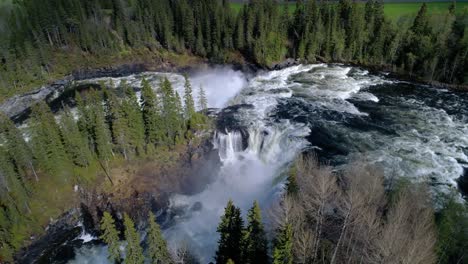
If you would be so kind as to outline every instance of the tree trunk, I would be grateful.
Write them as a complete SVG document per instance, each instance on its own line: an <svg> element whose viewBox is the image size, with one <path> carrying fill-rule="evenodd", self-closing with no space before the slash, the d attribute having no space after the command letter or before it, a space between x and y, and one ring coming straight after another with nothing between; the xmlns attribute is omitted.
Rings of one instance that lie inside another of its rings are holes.
<svg viewBox="0 0 468 264"><path fill-rule="evenodd" d="M342 229L340 235L340 236L333 254L330 264L334 264L336 260L337 253L339 248L348 224L348 220L350 215L351 209L349 209L344 220Z"/></svg>

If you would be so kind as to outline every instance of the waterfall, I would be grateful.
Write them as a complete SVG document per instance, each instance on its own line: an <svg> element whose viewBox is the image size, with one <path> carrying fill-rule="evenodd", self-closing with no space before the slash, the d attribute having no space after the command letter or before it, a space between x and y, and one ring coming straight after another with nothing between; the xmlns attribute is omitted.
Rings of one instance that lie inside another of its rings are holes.
<svg viewBox="0 0 468 264"><path fill-rule="evenodd" d="M218 149L219 157L223 163L228 162L232 162L236 159L236 155L242 151L243 151L243 140L242 135L240 131L233 131L224 133L222 132L216 131L214 135L213 144L215 149Z"/></svg>

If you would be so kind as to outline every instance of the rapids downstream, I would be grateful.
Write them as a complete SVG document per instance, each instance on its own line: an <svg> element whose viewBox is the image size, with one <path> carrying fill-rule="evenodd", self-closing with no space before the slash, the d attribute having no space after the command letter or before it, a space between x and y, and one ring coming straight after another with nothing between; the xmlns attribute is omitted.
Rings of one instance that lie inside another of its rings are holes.
<svg viewBox="0 0 468 264"><path fill-rule="evenodd" d="M387 177L405 177L415 181L427 181L435 192L445 192L452 188L457 188L457 179L467 173L468 167L468 94L456 93L423 85L404 82L388 78L383 74L374 75L362 69L338 65L315 64L294 66L282 70L258 73L253 76L224 67L201 71L190 76L196 94L200 84L206 90L209 106L217 109L217 130L212 138L222 163L216 177L202 192L189 196L174 194L166 214L169 218L163 223L164 235L172 248L185 244L195 253L202 263L213 261L218 237L215 229L229 198L245 212L256 199L266 211L282 191L287 166L303 151L314 151L323 160L339 166L357 158L364 159L384 169ZM177 74L148 72L112 80L117 84L124 78L134 87L139 87L142 77L150 80L154 88L158 86L161 76L167 76L179 93L183 95L183 77ZM67 263L106 263L106 247L93 244L86 244L75 250L76 257ZM83 81L90 84L110 80L103 78Z"/></svg>

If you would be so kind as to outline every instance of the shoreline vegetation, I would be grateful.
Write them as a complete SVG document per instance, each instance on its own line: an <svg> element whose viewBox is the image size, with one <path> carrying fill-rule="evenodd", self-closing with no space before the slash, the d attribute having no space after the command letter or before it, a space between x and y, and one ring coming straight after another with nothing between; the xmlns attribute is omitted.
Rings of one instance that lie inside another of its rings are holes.
<svg viewBox="0 0 468 264"><path fill-rule="evenodd" d="M70 1L57 0L44 3L28 0L12 4L10 16L2 21L0 47L0 102L16 94L27 92L43 84L62 78L77 69L102 67L124 63L140 62L147 63L171 63L175 65L186 65L201 60L217 63L251 63L260 67L269 68L287 58L313 63L317 61L340 62L379 68L428 82L449 84L466 90L468 75L464 69L468 68L468 35L466 22L467 10L452 3L445 12L429 12L426 4L421 4L416 17L394 21L385 14L385 4L378 2L354 3L348 0L342 0L335 4L320 3L313 0L296 1L294 11L272 0L253 1L235 10L229 1L212 1L198 0L189 4L188 0L173 2L166 0L153 3L147 0L130 1L124 0L104 0L82 3L78 0Z"/></svg>

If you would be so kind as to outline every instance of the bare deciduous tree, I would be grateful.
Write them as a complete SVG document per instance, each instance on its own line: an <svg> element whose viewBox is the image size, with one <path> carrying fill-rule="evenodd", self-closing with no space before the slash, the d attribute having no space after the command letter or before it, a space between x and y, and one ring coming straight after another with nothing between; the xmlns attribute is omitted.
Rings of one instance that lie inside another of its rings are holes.
<svg viewBox="0 0 468 264"><path fill-rule="evenodd" d="M353 162L339 176L328 166L320 165L315 157L302 157L295 164L298 193L291 195L285 195L279 205L273 210L272 219L277 227L289 224L293 227L294 263L372 263L401 263L405 264L414 263L418 264L435 262L435 241L434 216L431 206L427 189L419 185L410 184L390 200L384 186L384 176L382 171L363 162Z"/></svg>

